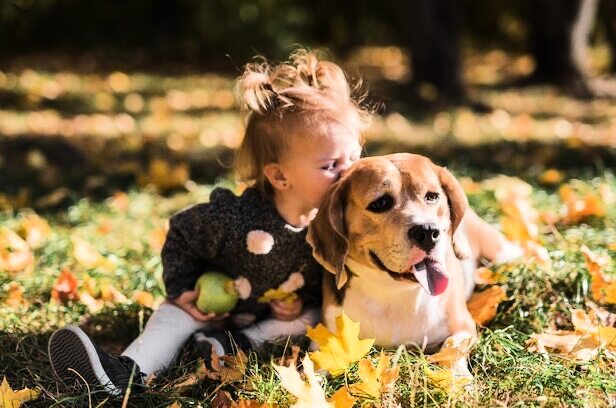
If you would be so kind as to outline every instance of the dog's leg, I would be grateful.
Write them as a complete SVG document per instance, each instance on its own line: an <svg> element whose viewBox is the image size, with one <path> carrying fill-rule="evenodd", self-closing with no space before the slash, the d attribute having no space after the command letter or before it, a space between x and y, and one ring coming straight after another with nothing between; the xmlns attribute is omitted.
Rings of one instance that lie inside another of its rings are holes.
<svg viewBox="0 0 616 408"><path fill-rule="evenodd" d="M490 262L500 263L507 262L522 256L524 252L521 247L508 240L503 234L494 227L478 216L475 211L469 208L465 213L463 220L464 228L467 234L472 253L474 259L486 258Z"/></svg>

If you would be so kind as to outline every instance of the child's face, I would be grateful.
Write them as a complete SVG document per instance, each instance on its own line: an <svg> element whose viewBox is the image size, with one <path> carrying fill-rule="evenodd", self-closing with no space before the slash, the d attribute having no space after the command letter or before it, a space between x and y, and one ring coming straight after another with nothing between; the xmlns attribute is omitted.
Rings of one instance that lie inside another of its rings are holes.
<svg viewBox="0 0 616 408"><path fill-rule="evenodd" d="M327 188L339 178L354 161L358 160L361 154L361 147L358 134L337 123L331 123L326 133L318 136L297 137L293 139L286 154L280 164L287 180L291 196L302 209L309 210L319 207L324 198Z"/></svg>

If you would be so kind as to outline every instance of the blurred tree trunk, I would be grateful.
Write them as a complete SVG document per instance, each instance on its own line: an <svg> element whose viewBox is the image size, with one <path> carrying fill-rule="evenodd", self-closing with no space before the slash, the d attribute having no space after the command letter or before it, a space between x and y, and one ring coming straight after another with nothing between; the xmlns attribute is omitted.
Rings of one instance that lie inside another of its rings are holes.
<svg viewBox="0 0 616 408"><path fill-rule="evenodd" d="M531 31L531 51L534 57L536 65L535 70L531 77L534 82L542 82L553 83L564 87L579 97L592 97L592 92L588 84L584 67L589 34L594 22L598 0L530 0L529 19Z"/></svg>
<svg viewBox="0 0 616 408"><path fill-rule="evenodd" d="M437 93L436 98L441 102L456 104L466 101L466 94L461 71L460 44L464 2L460 0L398 0L393 11L405 43L411 51L412 83L413 89L424 83L433 84Z"/></svg>

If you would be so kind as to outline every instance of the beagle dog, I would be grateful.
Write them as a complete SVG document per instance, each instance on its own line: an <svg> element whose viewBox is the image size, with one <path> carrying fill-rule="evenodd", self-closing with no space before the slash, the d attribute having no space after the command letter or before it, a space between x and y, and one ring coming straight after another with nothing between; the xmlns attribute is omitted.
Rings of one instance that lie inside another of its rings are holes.
<svg viewBox="0 0 616 408"><path fill-rule="evenodd" d="M324 279L323 322L328 329L335 330L335 319L343 310L353 320L360 322L360 338L375 338L378 346L387 347L414 344L428 351L433 350L451 336L462 339L476 336L476 326L465 304L474 288L473 275L477 260L481 257L501 261L520 255L519 249L472 211L467 211L467 200L461 185L446 168L435 165L426 157L413 154L400 153L360 159L329 190L316 218L310 223L307 239L313 249L313 255L328 271ZM468 235L465 224L473 223L473 235Z"/></svg>

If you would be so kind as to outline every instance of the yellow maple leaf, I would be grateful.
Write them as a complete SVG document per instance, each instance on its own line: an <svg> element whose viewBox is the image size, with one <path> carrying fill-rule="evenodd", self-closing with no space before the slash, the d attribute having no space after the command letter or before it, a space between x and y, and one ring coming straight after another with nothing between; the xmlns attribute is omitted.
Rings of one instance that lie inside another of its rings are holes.
<svg viewBox="0 0 616 408"><path fill-rule="evenodd" d="M40 394L40 391L27 388L17 391L12 390L5 376L3 378L2 384L0 386L0 408L19 408L23 402L34 400L38 398Z"/></svg>
<svg viewBox="0 0 616 408"><path fill-rule="evenodd" d="M451 394L459 394L467 389L468 386L472 385L473 381L472 376L462 375L452 368L445 368L433 370L427 367L426 367L425 371L428 378L438 387L443 389Z"/></svg>
<svg viewBox="0 0 616 408"><path fill-rule="evenodd" d="M433 370L426 366L426 375L434 384L452 394L457 394L471 386L473 382L473 377L468 368L468 358L471 348L474 343L474 338L469 335L455 335L446 339L440 351L428 357L428 361L439 366L439 369Z"/></svg>
<svg viewBox="0 0 616 408"><path fill-rule="evenodd" d="M439 352L429 356L428 359L431 363L444 367L451 368L462 363L466 365L467 358L470 354L470 350L474 342L473 337L467 336L461 336L459 337L448 337L439 351Z"/></svg>
<svg viewBox="0 0 616 408"><path fill-rule="evenodd" d="M361 382L351 386L352 390L361 395L365 395L377 399L381 398L381 393L392 391L399 374L399 366L389 367L390 357L381 352L376 368L374 367L370 358L365 358L359 361L359 368L358 372Z"/></svg>
<svg viewBox="0 0 616 408"><path fill-rule="evenodd" d="M297 299L298 295L294 292L287 292L280 288L275 289L270 289L266 290L262 296L257 299L259 303L268 303L275 300L285 301L283 302L291 303Z"/></svg>
<svg viewBox="0 0 616 408"><path fill-rule="evenodd" d="M298 399L291 407L296 408L329 408L333 406L326 400L325 394L314 371L314 364L307 354L302 361L303 368L306 379L306 381L303 380L295 365L292 365L288 367L273 365L281 380L282 386L294 396Z"/></svg>
<svg viewBox="0 0 616 408"><path fill-rule="evenodd" d="M495 317L498 306L506 297L504 289L499 286L493 286L480 292L475 292L466 304L475 322L480 325L484 325Z"/></svg>
<svg viewBox="0 0 616 408"><path fill-rule="evenodd" d="M587 246L583 245L580 249L584 256L587 268L591 276L591 292L592 296L596 301L601 302L616 304L616 281L611 279L603 273L603 269L609 261L604 257L600 257L594 254Z"/></svg>
<svg viewBox="0 0 616 408"><path fill-rule="evenodd" d="M355 403L358 399L351 395L346 387L342 387L336 391L327 401L335 408L351 408Z"/></svg>
<svg viewBox="0 0 616 408"><path fill-rule="evenodd" d="M310 357L316 364L318 368L327 370L333 375L338 375L345 371L349 365L363 358L370 350L375 341L374 339L359 339L359 322L353 322L343 311L342 314L336 318L336 326L337 330L335 334L331 332L321 324L314 328L307 328L307 336L319 345L319 350L310 353Z"/></svg>

